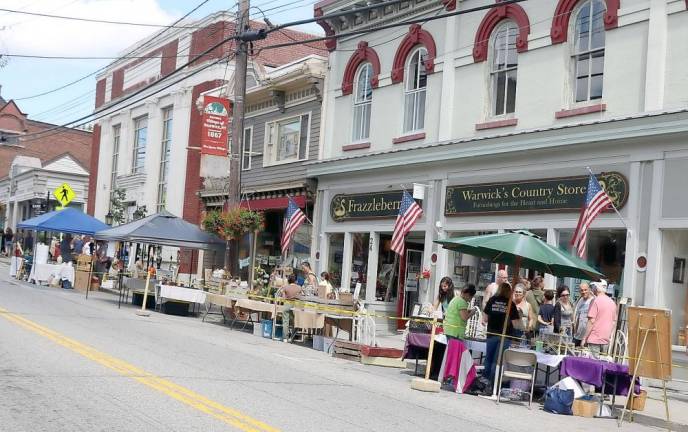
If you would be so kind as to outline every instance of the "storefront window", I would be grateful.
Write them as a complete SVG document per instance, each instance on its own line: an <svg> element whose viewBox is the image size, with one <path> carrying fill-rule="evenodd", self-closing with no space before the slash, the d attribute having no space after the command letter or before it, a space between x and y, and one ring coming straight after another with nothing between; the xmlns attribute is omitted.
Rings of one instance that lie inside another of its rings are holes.
<svg viewBox="0 0 688 432"><path fill-rule="evenodd" d="M333 287L338 288L342 286L341 281L344 241L344 234L328 234L328 251L327 270L330 275Z"/></svg>
<svg viewBox="0 0 688 432"><path fill-rule="evenodd" d="M366 280L368 260L369 253L370 235L369 233L352 233L352 260L350 288L353 294L357 284L361 284L359 296L358 298L362 299L366 299Z"/></svg>
<svg viewBox="0 0 688 432"><path fill-rule="evenodd" d="M604 274L609 285L614 291L613 297L619 297L622 293L622 284L625 259L626 241L626 230L622 229L606 229L602 230L589 230L587 236L587 252L586 259L589 265L590 265ZM559 246L571 253L574 253L571 243L574 230L559 230ZM575 298L578 298L578 285L581 281L576 279L568 278L558 280L558 285L565 284L571 288Z"/></svg>
<svg viewBox="0 0 688 432"><path fill-rule="evenodd" d="M399 260L398 254L391 250L391 242L392 236L389 234L380 234L380 238L378 248L378 264L375 299L378 301L392 302L396 301L397 295Z"/></svg>
<svg viewBox="0 0 688 432"><path fill-rule="evenodd" d="M448 272L454 283L456 289L459 290L469 284L474 284L478 291L482 290L494 280L494 274L496 270L496 266L489 260L457 252L450 251L449 256L449 268ZM490 234L495 232L456 232L449 235L450 238L456 238ZM443 277L444 275L438 275Z"/></svg>

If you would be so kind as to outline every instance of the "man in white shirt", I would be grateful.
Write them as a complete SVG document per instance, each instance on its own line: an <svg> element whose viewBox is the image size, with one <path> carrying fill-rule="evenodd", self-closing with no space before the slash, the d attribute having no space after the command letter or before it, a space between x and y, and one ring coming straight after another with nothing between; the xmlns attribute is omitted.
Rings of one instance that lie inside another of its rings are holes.
<svg viewBox="0 0 688 432"><path fill-rule="evenodd" d="M503 270L498 270L496 277L496 281L488 285L485 289L483 295L483 305L486 305L490 298L495 295L497 291L499 286L504 282L508 282L508 276L507 271L502 269Z"/></svg>

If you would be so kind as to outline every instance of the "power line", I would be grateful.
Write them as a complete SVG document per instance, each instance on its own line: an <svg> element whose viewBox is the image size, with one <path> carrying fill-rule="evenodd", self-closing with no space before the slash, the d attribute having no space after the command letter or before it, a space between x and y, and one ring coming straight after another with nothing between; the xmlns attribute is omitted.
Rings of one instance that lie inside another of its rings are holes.
<svg viewBox="0 0 688 432"><path fill-rule="evenodd" d="M172 26L161 24L143 23L137 22L117 21L96 19L61 15L57 15L46 13L33 12L18 10L0 8L0 12L4 12L18 14L49 18L86 22L109 24L133 26L145 27L166 28L196 29L201 27L195 26L178 26L174 25Z"/></svg>
<svg viewBox="0 0 688 432"><path fill-rule="evenodd" d="M13 99L16 101L32 99L56 92L83 81L88 78L92 77L105 70L109 67L109 64L99 69L82 77L63 85L51 90L25 97ZM138 46L124 55L129 55L144 48L162 35L168 30L195 12L211 0L204 0L171 25L162 30L142 45Z"/></svg>
<svg viewBox="0 0 688 432"><path fill-rule="evenodd" d="M357 30L332 35L285 43L269 45L260 48L258 52L266 50L304 44L310 42L314 42L341 38L359 34L370 33L381 30L442 19L451 16L460 15L502 6L506 4L518 3L526 0L506 0L499 3L481 6L449 13L394 23L377 27L373 29ZM81 121L89 119L86 123L100 118L111 113L101 114L109 110L114 110L120 104L132 98L157 85L163 80L177 73L184 68L225 43L233 40L237 40L240 36L232 36L219 42L172 72L155 83L142 88L118 101L112 106L98 110L91 114L48 130L32 134L23 135L22 137L45 133L50 131L64 128ZM144 97L148 97L170 86L165 86ZM288 23L281 27L284 28L293 25L293 23ZM318 18L325 19L333 15L327 15ZM217 61L211 64L217 64ZM198 73L195 70L193 74ZM340 14L332 14L338 16ZM280 28L274 30L282 30ZM186 78L183 77L180 81Z"/></svg>
<svg viewBox="0 0 688 432"><path fill-rule="evenodd" d="M88 119L90 119L95 116L115 107L121 103L131 99L136 96L157 85L163 81L177 74L184 69L226 43L239 39L237 36L231 36L220 41L188 61L154 83L137 90L130 94L120 99L111 106L102 108L95 111L91 114L44 131L30 134L22 135L22 137L30 137L31 135L42 134L49 131L66 128L75 123ZM197 73L195 70L190 76ZM211 64L217 63L216 61Z"/></svg>

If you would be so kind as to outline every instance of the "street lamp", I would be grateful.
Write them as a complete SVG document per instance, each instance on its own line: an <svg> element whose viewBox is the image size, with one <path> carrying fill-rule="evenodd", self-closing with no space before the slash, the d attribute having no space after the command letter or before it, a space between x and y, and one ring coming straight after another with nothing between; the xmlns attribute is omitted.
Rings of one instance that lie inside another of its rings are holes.
<svg viewBox="0 0 688 432"><path fill-rule="evenodd" d="M110 210L108 212L105 216L105 222L108 226L112 226L113 222L113 216Z"/></svg>

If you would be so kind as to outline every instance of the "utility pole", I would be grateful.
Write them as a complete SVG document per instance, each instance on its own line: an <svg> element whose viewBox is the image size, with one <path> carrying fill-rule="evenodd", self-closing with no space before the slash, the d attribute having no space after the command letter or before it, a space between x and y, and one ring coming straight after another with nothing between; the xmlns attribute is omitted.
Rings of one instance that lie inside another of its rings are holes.
<svg viewBox="0 0 688 432"><path fill-rule="evenodd" d="M236 48L234 62L234 93L233 104L232 135L229 162L228 210L240 206L241 186L241 160L242 156L245 104L248 46L243 34L249 30L249 0L240 0L236 20L236 27L235 31L237 35ZM228 253L226 257L226 263L230 273L234 278L238 273L238 252L240 239L235 239L228 244Z"/></svg>

